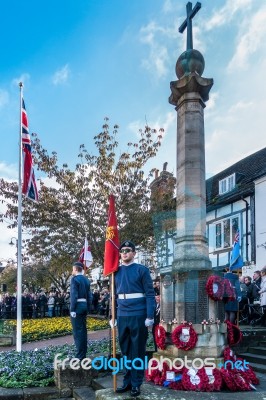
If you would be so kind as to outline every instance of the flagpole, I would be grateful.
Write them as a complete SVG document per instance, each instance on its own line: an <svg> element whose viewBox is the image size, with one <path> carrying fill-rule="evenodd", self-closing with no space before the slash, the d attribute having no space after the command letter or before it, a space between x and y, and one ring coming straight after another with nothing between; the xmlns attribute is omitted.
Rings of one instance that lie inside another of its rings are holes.
<svg viewBox="0 0 266 400"><path fill-rule="evenodd" d="M19 166L18 189L18 228L17 251L17 330L16 347L16 351L21 352L22 342L22 267L21 263L22 243L22 113L23 83L21 82L19 83L20 91L20 118L19 141Z"/></svg>
<svg viewBox="0 0 266 400"><path fill-rule="evenodd" d="M111 276L111 288L112 308L112 337L113 357L113 366L115 366L116 352L116 330L115 321L116 317L115 312L115 286L114 273L112 273ZM113 376L113 386L114 392L116 392L117 386L117 377L115 373Z"/></svg>

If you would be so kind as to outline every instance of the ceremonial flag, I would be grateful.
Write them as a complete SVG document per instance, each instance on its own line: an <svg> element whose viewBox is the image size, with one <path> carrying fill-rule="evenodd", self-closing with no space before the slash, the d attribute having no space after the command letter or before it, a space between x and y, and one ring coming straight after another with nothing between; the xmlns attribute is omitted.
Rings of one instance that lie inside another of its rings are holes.
<svg viewBox="0 0 266 400"><path fill-rule="evenodd" d="M115 200L113 195L110 195L109 201L108 222L106 232L105 250L104 259L104 264L103 275L106 276L111 274L117 271L119 263L119 237L118 232L116 215L115 206Z"/></svg>
<svg viewBox="0 0 266 400"><path fill-rule="evenodd" d="M31 151L31 142L28 125L28 120L24 100L22 97L21 114L21 128L22 144L23 160L24 158L23 165L23 181L22 192L25 196L34 201L38 201L38 193L34 173L32 156Z"/></svg>
<svg viewBox="0 0 266 400"><path fill-rule="evenodd" d="M79 261L87 268L88 268L92 265L93 261L92 253L91 252L91 248L88 244L87 238L85 238L85 241L84 246L81 251L79 257Z"/></svg>
<svg viewBox="0 0 266 400"><path fill-rule="evenodd" d="M240 254L239 232L239 231L238 229L235 235L233 247L231 255L230 264L230 271L240 268L244 265L243 260Z"/></svg>

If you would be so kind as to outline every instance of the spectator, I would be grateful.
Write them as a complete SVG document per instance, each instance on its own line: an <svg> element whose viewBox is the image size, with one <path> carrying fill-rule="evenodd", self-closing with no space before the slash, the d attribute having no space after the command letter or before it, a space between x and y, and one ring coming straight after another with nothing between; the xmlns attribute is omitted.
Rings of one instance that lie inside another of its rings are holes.
<svg viewBox="0 0 266 400"><path fill-rule="evenodd" d="M261 284L259 292L260 296L260 306L261 306L263 310L263 314L260 323L261 321L261 326L266 326L266 266L262 268L261 275Z"/></svg>
<svg viewBox="0 0 266 400"><path fill-rule="evenodd" d="M153 284L154 292L155 292L155 296L160 295L160 283L159 281L155 281Z"/></svg>
<svg viewBox="0 0 266 400"><path fill-rule="evenodd" d="M254 298L255 300L259 300L260 297L259 292L260 291L262 278L261 277L261 272L258 270L254 272L253 277L254 294Z"/></svg>
<svg viewBox="0 0 266 400"><path fill-rule="evenodd" d="M98 290L96 288L93 293L92 303L94 312L96 314L98 313L99 303L100 295Z"/></svg>
<svg viewBox="0 0 266 400"><path fill-rule="evenodd" d="M255 298L257 294L257 290L254 287L254 283L253 285L252 280L250 276L245 276L244 279L244 281L247 287L247 295L250 304L253 304Z"/></svg>
<svg viewBox="0 0 266 400"><path fill-rule="evenodd" d="M47 304L48 306L48 317L52 317L54 316L54 312L55 302L54 293L52 292L50 292Z"/></svg>
<svg viewBox="0 0 266 400"><path fill-rule="evenodd" d="M154 316L154 324L152 328L152 332L154 341L155 352L157 352L157 345L155 339L155 330L156 326L158 326L160 322L160 295L155 295L156 309L155 307Z"/></svg>

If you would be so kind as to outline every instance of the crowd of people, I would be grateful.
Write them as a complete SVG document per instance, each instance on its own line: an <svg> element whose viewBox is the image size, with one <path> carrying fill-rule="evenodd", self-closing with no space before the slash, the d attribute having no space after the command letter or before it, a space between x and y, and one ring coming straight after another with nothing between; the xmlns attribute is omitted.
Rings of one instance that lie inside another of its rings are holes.
<svg viewBox="0 0 266 400"><path fill-rule="evenodd" d="M241 321L247 323L254 324L258 323L262 326L266 326L266 266L260 271L258 270L253 273L253 279L249 276L241 276L239 279L240 289L239 310L241 313Z"/></svg>
<svg viewBox="0 0 266 400"><path fill-rule="evenodd" d="M45 292L43 291L38 293L23 293L22 298L22 318L27 319L35 318L56 317L66 316L70 315L70 292L61 292L55 291ZM110 297L108 289L99 290L95 289L92 294L92 300L91 313L108 317L109 313L109 299ZM0 318L5 319L15 319L17 315L17 295L6 292L0 296Z"/></svg>

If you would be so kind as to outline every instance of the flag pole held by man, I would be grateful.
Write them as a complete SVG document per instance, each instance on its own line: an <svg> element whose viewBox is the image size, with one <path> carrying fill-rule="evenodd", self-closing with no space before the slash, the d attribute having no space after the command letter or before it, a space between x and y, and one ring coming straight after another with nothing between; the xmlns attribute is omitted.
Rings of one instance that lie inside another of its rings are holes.
<svg viewBox="0 0 266 400"><path fill-rule="evenodd" d="M143 265L134 262L136 251L135 245L132 241L128 240L119 245L116 216L115 211L114 198L110 195L110 200L105 248L104 275L112 274L112 318L111 323L113 339L113 356L115 359L115 354L114 350L115 342L116 325L115 318L116 313L115 304L115 292L117 300L117 322L119 343L122 355L131 363L132 368L126 370L123 381L123 386L116 388L116 382L114 379L114 390L118 393L122 393L130 391L131 396L136 397L140 395L140 387L144 378L144 371L141 366L136 364L143 362L143 368L148 334L148 327L153 325L154 321L155 297L151 276L148 268ZM119 259L119 252L123 263L118 267Z"/></svg>
<svg viewBox="0 0 266 400"><path fill-rule="evenodd" d="M113 195L110 195L109 199L108 220L106 232L105 250L104 257L104 264L103 275L107 276L111 275L111 283L112 315L112 337L113 357L115 360L116 356L116 337L115 314L116 314L115 307L115 295L114 272L118 271L119 259L119 238L115 206L115 199ZM116 390L117 383L116 376L117 375L113 375L113 386L115 392Z"/></svg>

